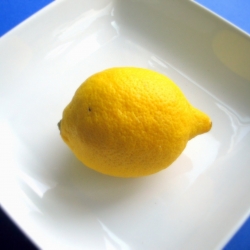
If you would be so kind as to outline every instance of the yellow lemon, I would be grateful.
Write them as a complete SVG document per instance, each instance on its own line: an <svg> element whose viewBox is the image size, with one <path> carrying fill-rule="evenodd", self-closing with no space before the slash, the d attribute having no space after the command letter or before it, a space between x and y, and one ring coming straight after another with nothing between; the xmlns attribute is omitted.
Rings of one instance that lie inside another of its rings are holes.
<svg viewBox="0 0 250 250"><path fill-rule="evenodd" d="M77 90L72 100L64 110L62 119L59 124L61 135L64 141L71 149L79 160L83 162L86 166L104 174L121 177L138 177L153 174L169 166L183 151L189 139L210 130L212 124L210 118L204 113L195 108L189 103L180 89L173 81L161 74L147 69L128 67L122 68L111 68L95 74L87 79Z"/></svg>

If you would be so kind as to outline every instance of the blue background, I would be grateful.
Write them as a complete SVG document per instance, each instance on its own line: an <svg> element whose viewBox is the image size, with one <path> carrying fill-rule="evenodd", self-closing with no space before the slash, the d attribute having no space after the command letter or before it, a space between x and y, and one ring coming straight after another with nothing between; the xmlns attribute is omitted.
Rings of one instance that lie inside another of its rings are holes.
<svg viewBox="0 0 250 250"><path fill-rule="evenodd" d="M1 36L9 31L21 22L41 9L53 1L54 0L0 0L0 36ZM250 35L250 0L198 0L196 1L226 19L246 32ZM226 250L245 250L250 249L250 217L224 248ZM0 218L0 222L2 222L1 216ZM11 234L11 230L7 233ZM14 230L12 233L17 233Z"/></svg>
<svg viewBox="0 0 250 250"><path fill-rule="evenodd" d="M250 0L197 0L195 1L199 3L211 10L240 28L249 34L250 34Z"/></svg>
<svg viewBox="0 0 250 250"><path fill-rule="evenodd" d="M54 1L52 0L0 0L0 36L1 36L17 25L24 20L50 3Z"/></svg>

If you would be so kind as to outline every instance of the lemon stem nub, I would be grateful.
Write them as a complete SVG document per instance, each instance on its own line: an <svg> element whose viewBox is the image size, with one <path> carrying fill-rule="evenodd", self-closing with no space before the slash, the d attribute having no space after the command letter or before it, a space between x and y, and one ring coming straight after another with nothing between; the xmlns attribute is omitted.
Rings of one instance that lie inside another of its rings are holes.
<svg viewBox="0 0 250 250"><path fill-rule="evenodd" d="M61 120L60 120L57 125L59 130L60 130L61 122Z"/></svg>

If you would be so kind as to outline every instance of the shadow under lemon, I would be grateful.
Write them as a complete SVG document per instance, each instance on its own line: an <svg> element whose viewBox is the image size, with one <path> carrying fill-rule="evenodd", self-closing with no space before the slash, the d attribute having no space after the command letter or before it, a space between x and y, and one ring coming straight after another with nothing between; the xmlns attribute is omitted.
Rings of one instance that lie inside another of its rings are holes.
<svg viewBox="0 0 250 250"><path fill-rule="evenodd" d="M184 191L189 184L189 179L186 174L191 171L192 171L193 167L191 159L183 153L175 162L165 169L157 173L148 176L133 178L129 178L115 177L103 174L89 168L76 158L74 154L69 150L64 153L60 165L53 177L53 178L57 183L57 188L62 187L69 190L74 193L74 196L78 195L78 198L86 201L89 206L95 206L99 209L109 208L121 202L123 203L135 197L141 197L146 195L147 199L152 198L156 192L164 193L165 200L171 199L182 190Z"/></svg>
<svg viewBox="0 0 250 250"><path fill-rule="evenodd" d="M48 246L53 243L56 248L73 244L77 247L86 246L84 249L105 249L108 244L115 249L134 241L134 233L137 232L137 243L141 240L148 244L149 249L153 247L154 241L164 244L169 241L171 237L166 237L166 230L158 231L159 228L165 229L167 225L175 227L179 225L177 221L173 223L172 219L176 206L179 207L180 197L185 195L190 184L188 174L193 169L192 162L184 153L170 166L166 169L156 174L145 177L137 178L121 178L113 177L101 174L84 166L66 147L60 152L62 157L58 159L51 160L55 167L52 176L49 177L54 181L55 185L48 189L40 198L24 180L20 182L22 189L36 208L29 215L34 223L38 223L40 226L38 230L46 239ZM151 239L145 239L145 235L154 231L159 232ZM184 217L187 215L185 211L180 210L179 216ZM55 243L53 239L58 236L59 241ZM146 228L142 225L148 225Z"/></svg>

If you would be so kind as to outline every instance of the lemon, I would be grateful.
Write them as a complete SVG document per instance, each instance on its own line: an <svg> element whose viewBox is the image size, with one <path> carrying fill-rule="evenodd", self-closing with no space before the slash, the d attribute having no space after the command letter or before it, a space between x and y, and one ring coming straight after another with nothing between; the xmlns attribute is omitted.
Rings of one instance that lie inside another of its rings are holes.
<svg viewBox="0 0 250 250"><path fill-rule="evenodd" d="M153 174L169 166L181 154L189 140L195 136L209 131L212 124L208 116L194 107L189 103L180 89L172 80L161 74L147 69L128 67L112 68L95 74L88 78L77 90L72 100L63 112L63 117L59 124L61 137L80 161L90 168L107 175L122 177L138 177Z"/></svg>

